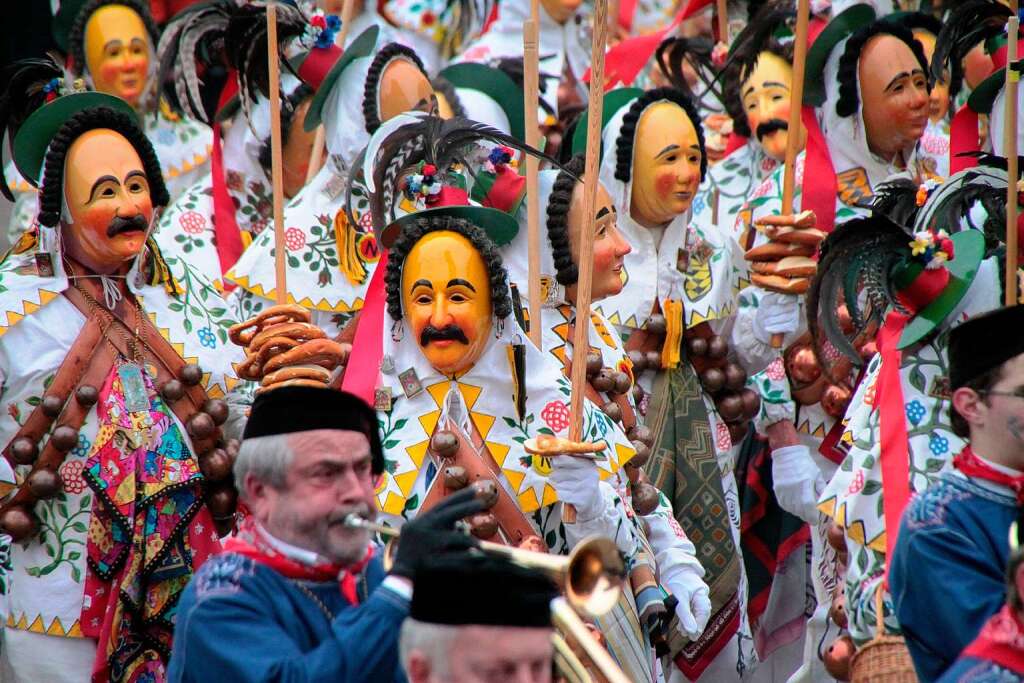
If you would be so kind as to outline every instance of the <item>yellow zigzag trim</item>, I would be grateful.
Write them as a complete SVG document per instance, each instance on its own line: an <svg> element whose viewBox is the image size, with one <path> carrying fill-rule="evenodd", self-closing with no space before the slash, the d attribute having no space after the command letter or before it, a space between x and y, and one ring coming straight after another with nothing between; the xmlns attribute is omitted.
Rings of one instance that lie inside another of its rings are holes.
<svg viewBox="0 0 1024 683"><path fill-rule="evenodd" d="M333 306L325 297L315 302L308 296L298 301L290 292L287 296L288 303L298 305L308 309L329 312L343 313L361 310L364 304L364 300L358 296L351 305L341 301ZM257 296L276 301L276 288L267 290L260 284L251 284L248 276L238 276L231 269L223 278L230 281Z"/></svg>
<svg viewBox="0 0 1024 683"><path fill-rule="evenodd" d="M22 320L25 316L37 311L42 307L60 295L61 293L43 289L36 291L39 296L40 304L29 300L21 300L22 311L10 310L5 312L6 325L0 325L0 337L4 334L12 327Z"/></svg>
<svg viewBox="0 0 1024 683"><path fill-rule="evenodd" d="M29 625L26 613L22 613L20 618L16 620L13 614L9 614L6 623L6 627L14 629L60 637L77 638L83 638L84 636L80 628L80 621L76 619L69 628L65 628L59 618L54 618L47 627L43 622L42 615L37 615Z"/></svg>

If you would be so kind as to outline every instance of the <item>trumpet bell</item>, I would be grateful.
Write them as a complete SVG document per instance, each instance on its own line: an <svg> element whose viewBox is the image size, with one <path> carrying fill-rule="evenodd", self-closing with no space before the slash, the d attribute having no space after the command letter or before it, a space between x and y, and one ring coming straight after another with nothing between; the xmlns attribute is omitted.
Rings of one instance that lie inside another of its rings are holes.
<svg viewBox="0 0 1024 683"><path fill-rule="evenodd" d="M592 617L598 617L607 614L617 603L621 594L623 582L627 575L626 567L621 554L613 541L607 538L594 536L581 541L570 554L565 578L565 595L574 608Z"/></svg>

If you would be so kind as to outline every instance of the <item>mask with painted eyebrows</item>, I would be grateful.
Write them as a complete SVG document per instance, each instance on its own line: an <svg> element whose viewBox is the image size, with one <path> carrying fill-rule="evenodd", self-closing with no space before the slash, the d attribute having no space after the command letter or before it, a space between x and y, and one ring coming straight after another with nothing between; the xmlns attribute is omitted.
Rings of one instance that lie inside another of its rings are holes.
<svg viewBox="0 0 1024 683"><path fill-rule="evenodd" d="M689 209L701 179L701 165L702 155L696 129L683 108L673 102L661 101L651 105L641 114L636 128L633 163L633 180L631 202L631 216L645 226L664 225Z"/></svg>
<svg viewBox="0 0 1024 683"><path fill-rule="evenodd" d="M133 10L123 5L106 5L98 9L91 15L86 23L84 35L85 66L92 79L95 90L120 97L133 105L137 104L147 85L150 56L149 36L142 18Z"/></svg>

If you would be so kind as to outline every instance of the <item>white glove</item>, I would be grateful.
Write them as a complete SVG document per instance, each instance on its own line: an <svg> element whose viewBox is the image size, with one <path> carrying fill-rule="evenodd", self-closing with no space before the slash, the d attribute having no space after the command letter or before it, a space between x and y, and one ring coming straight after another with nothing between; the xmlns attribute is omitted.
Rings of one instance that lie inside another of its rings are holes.
<svg viewBox="0 0 1024 683"><path fill-rule="evenodd" d="M677 599L676 613L679 631L690 640L696 640L703 632L711 615L711 606L708 587L699 576L691 572L679 573L671 579L664 582L666 587Z"/></svg>
<svg viewBox="0 0 1024 683"><path fill-rule="evenodd" d="M803 445L793 445L772 450L772 470L774 490L779 504L783 509L810 524L818 523L817 499L826 484L819 468L812 458L809 449Z"/></svg>
<svg viewBox="0 0 1024 683"><path fill-rule="evenodd" d="M549 476L549 481L557 493L560 501L575 506L579 521L585 521L593 519L600 515L604 508L604 500L601 494L599 474L596 463L591 459L562 455L551 458L552 470Z"/></svg>
<svg viewBox="0 0 1024 683"><path fill-rule="evenodd" d="M793 333L798 329L800 313L799 300L798 296L774 292L768 292L760 298L753 323L753 331L758 340L769 345L772 335Z"/></svg>

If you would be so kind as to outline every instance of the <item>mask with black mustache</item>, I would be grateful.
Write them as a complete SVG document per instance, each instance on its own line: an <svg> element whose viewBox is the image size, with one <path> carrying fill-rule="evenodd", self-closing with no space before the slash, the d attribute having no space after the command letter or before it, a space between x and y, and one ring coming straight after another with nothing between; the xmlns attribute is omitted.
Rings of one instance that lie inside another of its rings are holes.
<svg viewBox="0 0 1024 683"><path fill-rule="evenodd" d="M761 141L765 137L779 131L788 131L788 122L781 119L773 119L760 123L757 127L755 133L758 140Z"/></svg>
<svg viewBox="0 0 1024 683"><path fill-rule="evenodd" d="M116 216L110 221L106 232L108 237L112 238L119 234L135 231L146 231L148 227L148 223L142 214L138 214L128 218Z"/></svg>
<svg viewBox="0 0 1024 683"><path fill-rule="evenodd" d="M423 347L427 346L430 342L435 341L453 340L461 342L462 344L469 345L469 341L464 332L458 327L454 325L448 325L440 329L430 325L428 325L421 331L420 342Z"/></svg>

